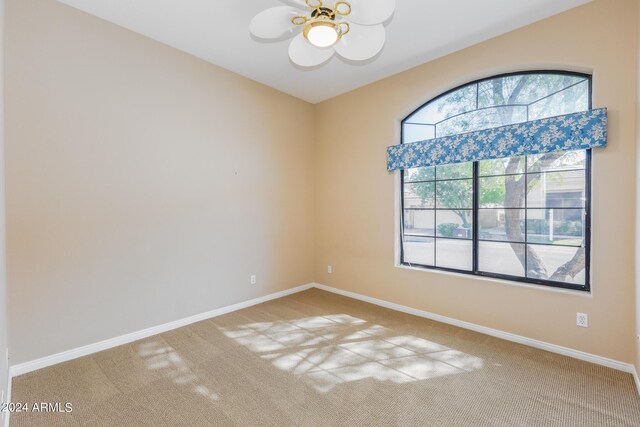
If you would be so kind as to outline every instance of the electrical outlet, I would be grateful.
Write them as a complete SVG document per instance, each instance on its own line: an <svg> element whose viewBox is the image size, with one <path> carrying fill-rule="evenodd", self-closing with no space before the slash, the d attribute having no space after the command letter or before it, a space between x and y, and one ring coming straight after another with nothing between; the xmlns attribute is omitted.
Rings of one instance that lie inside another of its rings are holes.
<svg viewBox="0 0 640 427"><path fill-rule="evenodd" d="M576 322L577 326L584 327L584 328L588 327L588 314L582 313L577 313L576 320Z"/></svg>
<svg viewBox="0 0 640 427"><path fill-rule="evenodd" d="M327 268L327 272L330 274L332 274L333 270L331 265L328 265Z"/></svg>
<svg viewBox="0 0 640 427"><path fill-rule="evenodd" d="M254 285L258 282L257 281L256 275L251 275L250 278L250 282L253 286Z"/></svg>

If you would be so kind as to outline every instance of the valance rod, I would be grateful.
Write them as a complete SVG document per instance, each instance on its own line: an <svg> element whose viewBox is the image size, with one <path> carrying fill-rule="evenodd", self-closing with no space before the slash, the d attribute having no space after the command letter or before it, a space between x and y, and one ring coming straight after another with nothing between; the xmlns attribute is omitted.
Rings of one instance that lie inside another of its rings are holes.
<svg viewBox="0 0 640 427"><path fill-rule="evenodd" d="M586 111L472 132L388 147L387 152L387 167L389 171L446 164L511 157L529 154L537 154L560 151L577 150L607 146L607 108L601 108Z"/></svg>

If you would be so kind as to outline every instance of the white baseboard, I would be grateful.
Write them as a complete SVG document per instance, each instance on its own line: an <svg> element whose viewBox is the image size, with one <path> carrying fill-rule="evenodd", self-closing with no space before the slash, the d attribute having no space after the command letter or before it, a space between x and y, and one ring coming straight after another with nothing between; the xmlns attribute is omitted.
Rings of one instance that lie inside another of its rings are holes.
<svg viewBox="0 0 640 427"><path fill-rule="evenodd" d="M387 308L463 328L517 343L559 354L581 360L593 363L629 373L634 373L635 369L634 365L580 351L498 330L440 315L367 296L315 283L313 286L319 289L366 302ZM636 373L636 385L640 384Z"/></svg>
<svg viewBox="0 0 640 427"><path fill-rule="evenodd" d="M12 377L10 373L10 371L7 376L7 387L6 402L11 402L12 379ZM11 412L7 411L3 414L5 414L4 425L4 427L9 427L10 423L10 418Z"/></svg>
<svg viewBox="0 0 640 427"><path fill-rule="evenodd" d="M604 366L632 374L637 387L640 393L640 380L634 365L627 363L537 340L467 322L363 295L315 283L311 283L268 295L171 322L95 343L31 361L11 366L9 374L10 378L60 363L142 339L201 321L306 290L314 287L319 289L413 315L452 325L521 344Z"/></svg>
<svg viewBox="0 0 640 427"><path fill-rule="evenodd" d="M314 284L308 284L274 293L210 311L149 328L112 338L45 357L11 366L9 376L14 377L57 364L129 343L195 323L262 303L306 290L312 288Z"/></svg>
<svg viewBox="0 0 640 427"><path fill-rule="evenodd" d="M637 391L640 396L640 378L637 370L634 365L632 375L633 375Z"/></svg>

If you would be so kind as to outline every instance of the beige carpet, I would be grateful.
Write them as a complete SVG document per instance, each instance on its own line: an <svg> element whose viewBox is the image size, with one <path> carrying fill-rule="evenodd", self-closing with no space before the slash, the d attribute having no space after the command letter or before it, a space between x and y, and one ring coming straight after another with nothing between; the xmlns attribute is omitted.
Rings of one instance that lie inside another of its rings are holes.
<svg viewBox="0 0 640 427"><path fill-rule="evenodd" d="M13 413L11 426L269 426L568 426L640 426L640 404L631 375L342 297L314 289L196 324L144 340L14 378L13 402L72 402L74 411L68 414Z"/></svg>

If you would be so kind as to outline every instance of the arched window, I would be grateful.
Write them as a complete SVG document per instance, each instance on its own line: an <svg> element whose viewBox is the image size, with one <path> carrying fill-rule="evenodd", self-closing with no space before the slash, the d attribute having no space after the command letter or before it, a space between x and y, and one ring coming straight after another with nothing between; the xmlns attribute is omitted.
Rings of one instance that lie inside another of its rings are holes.
<svg viewBox="0 0 640 427"><path fill-rule="evenodd" d="M590 196L590 169L591 149L547 152L547 153L407 169L402 171L401 263L405 265L439 269L581 290L589 290ZM443 94L428 102L402 121L402 144L427 140L584 111L591 109L591 77L585 74L555 72L530 72L497 76L468 84Z"/></svg>

